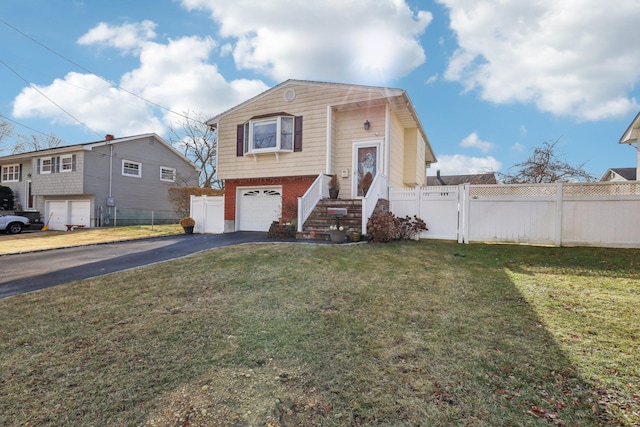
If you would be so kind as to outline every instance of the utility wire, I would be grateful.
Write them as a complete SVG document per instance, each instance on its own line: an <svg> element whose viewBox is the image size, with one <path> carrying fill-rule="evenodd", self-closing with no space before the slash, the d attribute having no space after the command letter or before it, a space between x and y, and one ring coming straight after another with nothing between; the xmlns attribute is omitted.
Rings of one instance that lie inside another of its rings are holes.
<svg viewBox="0 0 640 427"><path fill-rule="evenodd" d="M50 48L34 38L0 18L0 22L7 26L28 39L57 56L70 63L82 70L90 74L95 76L109 84L109 85L125 92L145 102L190 121L195 121L200 123L199 121L192 119L186 115L174 111L168 108L147 99L122 87L115 83L95 73L72 60Z"/></svg>
<svg viewBox="0 0 640 427"><path fill-rule="evenodd" d="M26 79L0 58L0 63L3 65L33 89L66 114L78 123L84 127L91 132L99 136L99 133L89 127L61 106L54 101L33 84Z"/></svg>
<svg viewBox="0 0 640 427"><path fill-rule="evenodd" d="M14 120L2 114L0 114L0 118L6 120L37 133L47 137L52 136L28 126Z"/></svg>

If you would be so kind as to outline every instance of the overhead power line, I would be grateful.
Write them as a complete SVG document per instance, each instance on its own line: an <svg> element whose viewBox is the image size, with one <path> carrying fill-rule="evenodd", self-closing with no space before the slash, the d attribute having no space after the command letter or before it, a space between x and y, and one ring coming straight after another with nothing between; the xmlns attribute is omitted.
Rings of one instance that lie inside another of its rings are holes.
<svg viewBox="0 0 640 427"><path fill-rule="evenodd" d="M99 135L99 133L94 130L90 128L84 123L77 118L68 111L54 101L40 90L38 87L31 83L0 58L0 63L3 65L22 80L34 90L70 117L75 121L93 133Z"/></svg>
<svg viewBox="0 0 640 427"><path fill-rule="evenodd" d="M2 114L0 114L0 118L13 123L17 125L25 128L31 130L31 131L48 137L50 135L33 128L17 121L10 118Z"/></svg>
<svg viewBox="0 0 640 427"><path fill-rule="evenodd" d="M186 115L177 112L157 103L147 99L127 89L122 87L115 83L90 70L42 43L4 20L0 17L0 22L18 33L28 39L57 56L84 71L99 78L113 87L123 91L145 102L163 110L181 117L187 120L199 122L199 121L193 119ZM37 91L41 94L51 101L51 100L39 91ZM28 81L27 83L32 87L33 87ZM17 74L13 69L12 71Z"/></svg>

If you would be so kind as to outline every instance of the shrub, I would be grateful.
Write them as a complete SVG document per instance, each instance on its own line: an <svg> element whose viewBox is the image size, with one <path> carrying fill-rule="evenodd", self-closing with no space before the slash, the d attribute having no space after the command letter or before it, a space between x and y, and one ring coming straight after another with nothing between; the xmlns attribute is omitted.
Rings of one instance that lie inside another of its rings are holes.
<svg viewBox="0 0 640 427"><path fill-rule="evenodd" d="M362 195L362 196L366 196L371 185L373 181L373 177L371 173L367 172L362 178L360 184Z"/></svg>
<svg viewBox="0 0 640 427"><path fill-rule="evenodd" d="M14 195L12 189L9 187L0 185L0 209L5 210L14 210Z"/></svg>
<svg viewBox="0 0 640 427"><path fill-rule="evenodd" d="M179 223L181 227L191 227L195 226L195 221L193 218L189 217L184 217L186 218L182 218Z"/></svg>
<svg viewBox="0 0 640 427"><path fill-rule="evenodd" d="M427 230L426 223L416 216L412 218L408 216L402 218L396 217L392 212L377 212L372 215L367 224L367 232L371 234L373 242L390 242L391 240L408 239L413 239L421 232Z"/></svg>

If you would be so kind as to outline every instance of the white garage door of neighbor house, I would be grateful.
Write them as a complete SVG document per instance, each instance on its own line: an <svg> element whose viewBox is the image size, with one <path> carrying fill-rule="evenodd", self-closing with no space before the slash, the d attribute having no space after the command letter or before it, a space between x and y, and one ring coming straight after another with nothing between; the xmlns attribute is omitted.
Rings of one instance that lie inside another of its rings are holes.
<svg viewBox="0 0 640 427"><path fill-rule="evenodd" d="M273 221L277 221L281 215L282 198L281 193L281 188L271 188L262 188L244 189L240 190L239 194L237 210L237 229L243 231L268 231L270 226Z"/></svg>
<svg viewBox="0 0 640 427"><path fill-rule="evenodd" d="M90 201L84 201L47 201L47 218L45 218L45 222L48 220L49 229L54 230L66 230L66 225L69 224L90 226Z"/></svg>

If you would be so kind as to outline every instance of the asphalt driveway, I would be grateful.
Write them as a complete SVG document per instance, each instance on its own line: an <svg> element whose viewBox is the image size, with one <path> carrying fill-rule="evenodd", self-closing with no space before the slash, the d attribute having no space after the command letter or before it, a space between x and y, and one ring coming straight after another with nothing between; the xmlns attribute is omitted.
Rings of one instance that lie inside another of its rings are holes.
<svg viewBox="0 0 640 427"><path fill-rule="evenodd" d="M296 242L296 239L280 240L268 239L266 232L234 232L236 233L179 235L105 244L76 247L12 255L0 256L0 299L61 284L170 260L215 248L248 243L273 242Z"/></svg>

